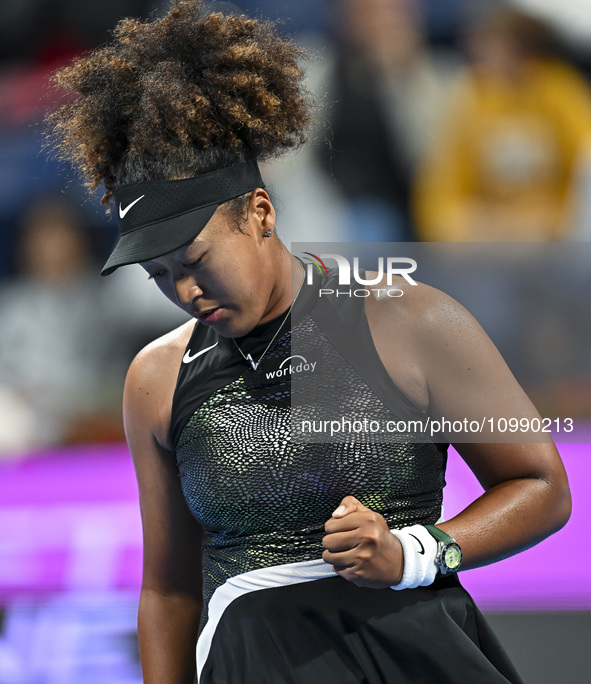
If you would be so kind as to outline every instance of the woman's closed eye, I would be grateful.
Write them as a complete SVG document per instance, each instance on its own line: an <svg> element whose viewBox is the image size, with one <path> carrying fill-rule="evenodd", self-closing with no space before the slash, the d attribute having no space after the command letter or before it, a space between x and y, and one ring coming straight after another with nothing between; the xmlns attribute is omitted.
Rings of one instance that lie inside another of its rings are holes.
<svg viewBox="0 0 591 684"><path fill-rule="evenodd" d="M204 254L197 259L190 261L181 264L181 268L185 270L194 270L200 267ZM167 269L161 269L148 274L148 280L156 280L162 277L167 273Z"/></svg>
<svg viewBox="0 0 591 684"><path fill-rule="evenodd" d="M190 269L194 269L199 267L203 258L203 256L202 256L197 259L196 260L185 263L182 264L183 268Z"/></svg>

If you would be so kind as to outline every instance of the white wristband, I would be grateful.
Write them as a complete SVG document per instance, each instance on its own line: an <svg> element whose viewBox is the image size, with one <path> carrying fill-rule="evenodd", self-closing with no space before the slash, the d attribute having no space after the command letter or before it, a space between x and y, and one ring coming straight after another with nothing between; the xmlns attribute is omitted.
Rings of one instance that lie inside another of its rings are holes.
<svg viewBox="0 0 591 684"><path fill-rule="evenodd" d="M427 586L433 583L438 569L435 563L437 548L437 542L424 526L418 524L397 530L393 529L389 530L400 540L403 550L404 563L401 583L390 587L395 590L399 590L421 586Z"/></svg>

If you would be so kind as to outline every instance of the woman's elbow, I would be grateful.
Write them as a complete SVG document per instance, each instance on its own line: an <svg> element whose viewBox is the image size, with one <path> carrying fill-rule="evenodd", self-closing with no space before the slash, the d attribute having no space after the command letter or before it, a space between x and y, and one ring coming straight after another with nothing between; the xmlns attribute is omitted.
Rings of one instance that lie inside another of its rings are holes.
<svg viewBox="0 0 591 684"><path fill-rule="evenodd" d="M557 478L557 481L551 481L546 484L552 489L552 495L548 505L547 513L548 535L554 534L565 526L570 518L572 510L572 499L569 484L566 475Z"/></svg>
<svg viewBox="0 0 591 684"><path fill-rule="evenodd" d="M569 520L572 512L572 499L569 486L567 482L564 487L559 508L559 513L557 517L558 525L556 531L564 527Z"/></svg>

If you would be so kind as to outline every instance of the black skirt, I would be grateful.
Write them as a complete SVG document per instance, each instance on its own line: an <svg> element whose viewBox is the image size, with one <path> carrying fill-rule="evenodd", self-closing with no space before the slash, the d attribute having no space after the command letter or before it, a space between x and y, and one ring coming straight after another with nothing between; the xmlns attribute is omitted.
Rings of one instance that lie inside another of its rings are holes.
<svg viewBox="0 0 591 684"><path fill-rule="evenodd" d="M440 578L431 586L400 591L361 588L337 576L329 578L249 592L233 600L225 609L216 627L199 680L200 684L383 684L397 683L428 684L521 684L521 680L488 624L456 576Z"/></svg>

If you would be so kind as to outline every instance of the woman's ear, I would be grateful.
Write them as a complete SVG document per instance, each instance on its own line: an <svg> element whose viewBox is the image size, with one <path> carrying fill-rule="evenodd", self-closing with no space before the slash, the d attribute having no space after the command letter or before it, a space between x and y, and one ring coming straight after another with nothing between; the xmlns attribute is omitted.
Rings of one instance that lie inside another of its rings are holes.
<svg viewBox="0 0 591 684"><path fill-rule="evenodd" d="M249 212L256 222L262 236L269 237L274 233L275 225L275 210L268 194L264 188L257 188L252 192L249 204Z"/></svg>

